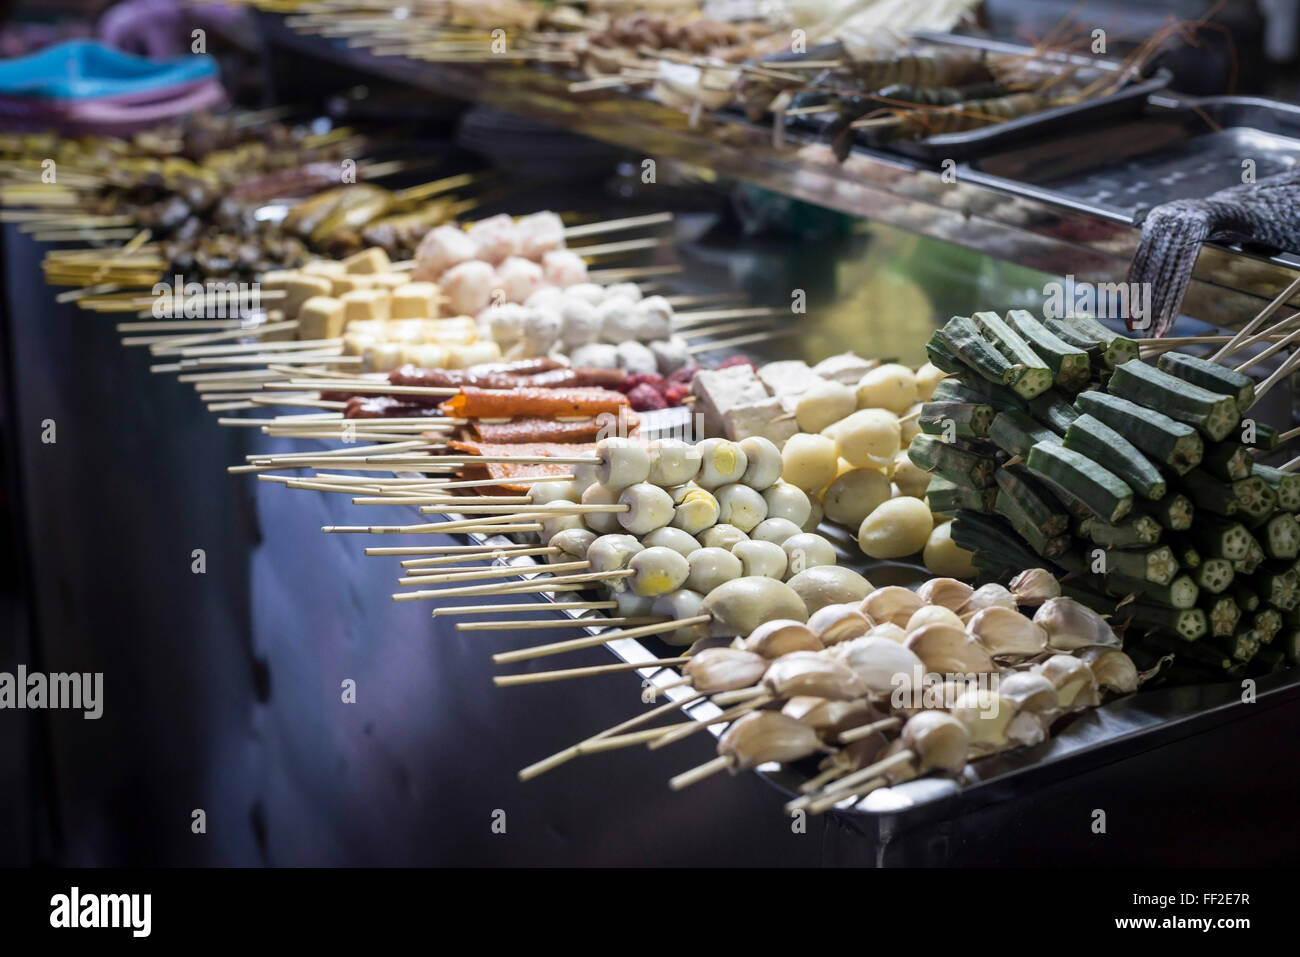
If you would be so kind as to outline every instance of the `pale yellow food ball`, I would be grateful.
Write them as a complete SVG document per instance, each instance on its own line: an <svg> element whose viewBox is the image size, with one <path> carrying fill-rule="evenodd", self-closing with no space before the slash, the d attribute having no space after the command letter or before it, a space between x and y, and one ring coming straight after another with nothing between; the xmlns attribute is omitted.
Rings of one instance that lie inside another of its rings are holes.
<svg viewBox="0 0 1300 957"><path fill-rule="evenodd" d="M923 553L923 561L926 568L936 576L956 578L973 578L976 574L971 553L962 548L953 541L951 535L952 521L948 520L938 524L930 534Z"/></svg>
<svg viewBox="0 0 1300 957"><path fill-rule="evenodd" d="M921 499L901 497L883 502L866 517L861 524L858 535L859 545L868 556L881 559L900 558L921 552L926 545L932 531L932 522L930 510Z"/></svg>
<svg viewBox="0 0 1300 957"><path fill-rule="evenodd" d="M857 387L857 405L859 409L886 409L899 416L918 400L918 386L916 374L910 369L898 363L886 363L864 374Z"/></svg>
<svg viewBox="0 0 1300 957"><path fill-rule="evenodd" d="M839 456L835 440L827 436L808 433L798 433L787 440L782 450L783 466L782 479L809 493L817 493L836 477Z"/></svg>

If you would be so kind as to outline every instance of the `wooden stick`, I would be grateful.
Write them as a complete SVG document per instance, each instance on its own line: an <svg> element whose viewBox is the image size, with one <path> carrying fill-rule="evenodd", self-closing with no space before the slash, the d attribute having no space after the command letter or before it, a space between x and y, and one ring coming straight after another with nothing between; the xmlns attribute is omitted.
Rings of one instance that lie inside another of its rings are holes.
<svg viewBox="0 0 1300 957"><path fill-rule="evenodd" d="M812 804L809 809L813 814L819 814L829 810L843 801L851 798L856 801L872 791L888 785L888 779L884 777L876 777L860 785L854 787L847 792L838 792Z"/></svg>
<svg viewBox="0 0 1300 957"><path fill-rule="evenodd" d="M683 723L654 728L620 735L616 735L575 746L579 756L607 751L639 744L651 741L663 734L671 732L692 722Z"/></svg>
<svg viewBox="0 0 1300 957"><path fill-rule="evenodd" d="M406 593L396 593L392 595L393 601L407 601L478 596L549 590L549 586L559 584L585 584L609 578L626 577L634 572L629 569L619 571L587 573L544 579L540 578L517 583L508 583L425 590ZM521 660L539 655L512 653L518 655L506 661ZM661 630L672 630L673 625L657 627ZM592 644L601 644L605 642L596 641ZM539 574L545 569L539 569Z"/></svg>
<svg viewBox="0 0 1300 957"><path fill-rule="evenodd" d="M673 791L678 791L690 786L712 775L731 767L735 759L729 755L723 755L670 779L669 786ZM652 747L664 739L660 737L651 743Z"/></svg>
<svg viewBox="0 0 1300 957"><path fill-rule="evenodd" d="M326 533L367 534L416 534L449 533L455 531L472 531L479 527L496 524L513 524L508 517L485 516L480 518L402 526L323 526L322 531Z"/></svg>
<svg viewBox="0 0 1300 957"><path fill-rule="evenodd" d="M711 616L699 615L655 625L649 625L554 643L500 653L493 656L493 662L503 664L593 647L621 639L643 637L711 621ZM623 573L593 573L592 578L616 577Z"/></svg>
<svg viewBox="0 0 1300 957"><path fill-rule="evenodd" d="M728 723L745 714L773 700L773 695L765 693L752 698L748 701L723 711L714 718L699 720L692 726L670 734L659 739L650 745L650 749L654 750L696 734L715 724Z"/></svg>
<svg viewBox="0 0 1300 957"><path fill-rule="evenodd" d="M704 697L702 692L693 692L674 701L671 700L573 745L521 770L518 776L521 782L529 780L568 761L582 753L579 749L622 733L672 711L680 709Z"/></svg>
<svg viewBox="0 0 1300 957"><path fill-rule="evenodd" d="M480 622L461 622L456 625L457 631L530 630L541 630L564 629L582 627L620 627L656 623L664 621L663 617L642 616L640 617L605 618L579 618L556 621L508 620Z"/></svg>
<svg viewBox="0 0 1300 957"><path fill-rule="evenodd" d="M707 310L691 312L677 312L673 318L673 327L677 328L695 325L701 323L727 319L756 318L767 318L784 315L784 310L772 308L754 307Z"/></svg>
<svg viewBox="0 0 1300 957"><path fill-rule="evenodd" d="M429 558L408 559L400 562L401 567L410 568L448 565L459 561L519 557L552 555L561 553L561 549L550 546L537 546L533 547L517 547L509 549L498 549L478 555L455 554Z"/></svg>
<svg viewBox="0 0 1300 957"><path fill-rule="evenodd" d="M559 475L530 477L454 481L437 483L437 488L448 489L490 487L505 484L535 484L547 482L571 481L576 477L571 473Z"/></svg>
<svg viewBox="0 0 1300 957"><path fill-rule="evenodd" d="M500 546L489 544L473 544L471 545L422 546L387 546L369 547L364 550L364 554L368 556L443 555L456 555L467 557L471 555L486 558L499 552L508 554L514 549L529 547L515 544Z"/></svg>
<svg viewBox="0 0 1300 957"><path fill-rule="evenodd" d="M460 615L493 614L501 612L518 613L581 610L608 610L616 608L618 603L614 601L584 601L562 602L537 601L519 604L494 604L456 606L434 609L433 617Z"/></svg>
<svg viewBox="0 0 1300 957"><path fill-rule="evenodd" d="M1249 323L1240 330L1230 341L1211 357L1211 361L1219 361L1232 353L1232 348L1245 338L1283 306L1286 302L1300 287L1300 276L1298 276Z"/></svg>
<svg viewBox="0 0 1300 957"><path fill-rule="evenodd" d="M1235 371L1243 373L1253 366L1267 359L1300 337L1300 328L1291 333L1250 359L1236 367Z"/></svg>
<svg viewBox="0 0 1300 957"><path fill-rule="evenodd" d="M579 225L565 228L564 233L566 240L645 226L658 225L672 222L674 218L672 212L664 212Z"/></svg>
<svg viewBox="0 0 1300 957"><path fill-rule="evenodd" d="M398 579L398 585L429 585L497 578L520 577L545 571L556 573L577 571L583 569L590 568L591 563L587 561L546 564L545 565L533 564L518 566L499 566L462 572L404 576Z"/></svg>
<svg viewBox="0 0 1300 957"><path fill-rule="evenodd" d="M839 735L839 742L842 746L868 737L875 733L901 726L903 720L897 716L893 716L847 730Z"/></svg>
<svg viewBox="0 0 1300 957"><path fill-rule="evenodd" d="M781 338L798 334L799 330L791 326L787 326L775 330L736 336L730 338L690 345L687 350L693 355L711 351L718 349Z"/></svg>
<svg viewBox="0 0 1300 957"><path fill-rule="evenodd" d="M1300 363L1300 352L1287 359L1266 379L1256 388L1255 399L1256 403L1280 381L1294 372L1296 368Z"/></svg>
<svg viewBox="0 0 1300 957"><path fill-rule="evenodd" d="M502 676L494 676L493 683L499 687L507 687L556 681L574 678L643 670L657 670L662 666L678 664L688 661L689 657L661 659L648 662L624 662L613 664L554 671Z"/></svg>
<svg viewBox="0 0 1300 957"><path fill-rule="evenodd" d="M786 804L786 810L791 813L802 808L810 808L815 804L825 806L827 799L830 799L830 807L847 797L854 786L868 781L899 765L915 759L915 754L908 749L889 756L848 775L838 780L817 794L809 795Z"/></svg>
<svg viewBox="0 0 1300 957"><path fill-rule="evenodd" d="M469 505L462 507L458 506L430 505L423 506L419 509L422 514L445 514L452 513L479 514L491 514L514 513L522 515L576 515L598 513L622 513L630 511L631 505L614 503L608 504L572 504L549 503L543 504L514 506L510 505Z"/></svg>

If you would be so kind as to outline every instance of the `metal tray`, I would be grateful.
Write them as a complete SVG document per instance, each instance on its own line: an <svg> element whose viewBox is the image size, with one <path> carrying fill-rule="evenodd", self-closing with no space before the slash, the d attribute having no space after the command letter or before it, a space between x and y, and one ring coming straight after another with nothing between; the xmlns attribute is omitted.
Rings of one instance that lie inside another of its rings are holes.
<svg viewBox="0 0 1300 957"><path fill-rule="evenodd" d="M1259 98L1225 96L1194 99L1155 95L1141 114L1127 121L997 153L971 162L967 178L1023 196L1069 204L1079 210L1132 224L1150 207L1177 199L1198 198L1243 182L1243 160L1253 161L1256 180L1292 169L1300 160L1300 106Z"/></svg>
<svg viewBox="0 0 1300 957"><path fill-rule="evenodd" d="M1173 76L1168 70L1160 68L1147 77L1131 83L1109 96L1091 98L1080 103L1043 110L1026 116L964 132L937 135L923 139L878 143L865 133L856 134L854 142L859 147L900 154L927 161L962 160L1016 143L1032 137L1039 137L1081 124L1139 113L1150 96L1166 88ZM930 46L953 46L987 51L991 53L1031 57L1045 72L1057 65L1081 67L1084 80L1120 70L1121 64L1116 61L1073 54L1037 53L1028 47L984 38L945 34L917 33L916 39ZM785 120L788 129L823 132L831 121L821 113ZM811 50L805 56L810 59L823 59L838 52L832 44ZM801 58L788 55L773 60Z"/></svg>
<svg viewBox="0 0 1300 957"><path fill-rule="evenodd" d="M1172 81L1172 73L1161 67L1147 77L1130 83L1109 96L1091 98L1076 104L1053 108L974 130L888 144L885 148L902 154L932 161L961 160L1031 138L1039 138L1086 123L1139 113L1150 95L1164 89ZM1114 73L1122 67L1117 61L1074 54L1038 53L1027 47L984 38L947 34L921 34L916 36L925 42L985 50L992 53L1029 56L1046 65L1068 65L1102 73ZM858 142L866 143L866 138L859 137Z"/></svg>

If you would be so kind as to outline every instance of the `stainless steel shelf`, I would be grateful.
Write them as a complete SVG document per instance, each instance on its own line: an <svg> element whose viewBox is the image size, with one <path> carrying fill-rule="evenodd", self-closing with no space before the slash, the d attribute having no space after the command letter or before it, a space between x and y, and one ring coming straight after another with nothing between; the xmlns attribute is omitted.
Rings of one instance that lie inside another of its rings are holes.
<svg viewBox="0 0 1300 957"><path fill-rule="evenodd" d="M955 167L955 181L946 182L937 168L889 154L858 149L840 164L825 145L792 139L777 145L771 129L726 116L704 115L694 126L684 113L641 98L608 91L570 94L567 78L545 70L504 64L488 68L376 55L338 41L297 33L277 15L261 14L270 43L436 94L493 106L653 157L694 165L712 176L748 182L789 196L967 248L1055 276L1071 275L1084 282L1122 281L1140 233L1127 219L1094 211L1043 191L1007 189L1005 182L962 164ZM1300 274L1300 260L1251 254L1209 244L1203 249L1182 309L1186 314L1227 329L1243 323Z"/></svg>

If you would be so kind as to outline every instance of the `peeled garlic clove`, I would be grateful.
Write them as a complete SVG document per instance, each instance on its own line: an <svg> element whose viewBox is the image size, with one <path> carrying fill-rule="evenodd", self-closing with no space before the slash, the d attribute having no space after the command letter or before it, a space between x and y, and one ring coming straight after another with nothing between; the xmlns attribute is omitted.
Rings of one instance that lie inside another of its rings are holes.
<svg viewBox="0 0 1300 957"><path fill-rule="evenodd" d="M992 655L1033 655L1042 652L1046 647L1048 637L1045 630L1013 608L993 606L982 609L973 616L966 625L967 633Z"/></svg>
<svg viewBox="0 0 1300 957"><path fill-rule="evenodd" d="M1099 696L1096 679L1087 663L1079 658L1065 654L1057 654L1050 657L1039 666L1040 671L1056 688L1060 707L1069 710L1077 710L1099 704Z"/></svg>
<svg viewBox="0 0 1300 957"><path fill-rule="evenodd" d="M916 611L904 626L904 630L909 634L918 629L932 624L939 625L947 625L961 630L965 627L963 621L955 612L948 608L940 605L926 605Z"/></svg>
<svg viewBox="0 0 1300 957"><path fill-rule="evenodd" d="M876 589L860 603L859 608L874 622L878 624L887 622L902 626L906 625L911 616L926 603L915 592L900 586L886 586Z"/></svg>
<svg viewBox="0 0 1300 957"><path fill-rule="evenodd" d="M768 762L787 762L797 760L822 749L822 744L815 731L806 725L777 711L754 711L746 714L731 724L720 738L717 749L719 755L733 757L732 772L747 769Z"/></svg>
<svg viewBox="0 0 1300 957"><path fill-rule="evenodd" d="M778 619L760 624L743 642L743 647L768 659L773 659L795 651L818 651L823 648L823 644L814 631L806 625L793 619Z"/></svg>
<svg viewBox="0 0 1300 957"><path fill-rule="evenodd" d="M752 651L724 647L720 648L707 648L693 655L682 667L683 674L692 679L692 686L695 690L711 694L718 692L752 687L760 681L769 664L768 660Z"/></svg>
<svg viewBox="0 0 1300 957"><path fill-rule="evenodd" d="M978 745L994 749L1002 747L1007 743L1006 729L1015 716L1016 710L1014 702L987 688L968 687L958 698L951 710L952 715L966 727L971 745Z"/></svg>
<svg viewBox="0 0 1300 957"><path fill-rule="evenodd" d="M763 685L769 692L778 697L808 695L839 700L858 698L867 694L868 688L853 670L842 662L828 655L816 652L798 651L780 657L769 664L763 678Z"/></svg>
<svg viewBox="0 0 1300 957"><path fill-rule="evenodd" d="M1018 713L1023 712L1043 714L1055 711L1060 707L1056 688L1051 681L1037 671L1023 671L1010 674L1003 678L998 685L998 694L1014 702Z"/></svg>
<svg viewBox="0 0 1300 957"><path fill-rule="evenodd" d="M943 606L955 612L961 612L975 589L968 584L952 578L936 578L928 581L918 588L916 594L924 603Z"/></svg>
<svg viewBox="0 0 1300 957"><path fill-rule="evenodd" d="M826 606L811 615L806 626L821 640L823 645L828 646L866 634L872 628L872 622L858 607L856 603L847 603Z"/></svg>
<svg viewBox="0 0 1300 957"><path fill-rule="evenodd" d="M835 700L810 696L801 696L790 700L781 710L785 714L796 719L813 728L823 737L829 738L845 730L873 722L884 717L867 699L845 700Z"/></svg>
<svg viewBox="0 0 1300 957"><path fill-rule="evenodd" d="M976 613L986 608L1001 607L1016 611L1018 607L1016 599L1008 589L999 584L991 583L981 586L972 593L962 613L962 617L967 620Z"/></svg>
<svg viewBox="0 0 1300 957"><path fill-rule="evenodd" d="M1050 599L1060 597L1060 585L1058 579L1050 572L1040 567L1024 571L1011 580L1010 591L1019 606L1037 606Z"/></svg>
<svg viewBox="0 0 1300 957"><path fill-rule="evenodd" d="M834 646L831 653L851 668L865 683L872 693L890 695L896 691L904 695L910 695L914 688L919 689L925 675L925 665L918 656L903 645L884 637L864 636Z"/></svg>
<svg viewBox="0 0 1300 957"><path fill-rule="evenodd" d="M867 636L881 637L901 644L905 642L907 634L904 628L891 622L885 622L876 625L867 632Z"/></svg>
<svg viewBox="0 0 1300 957"><path fill-rule="evenodd" d="M940 675L994 673L998 670L988 651L967 635L963 629L944 624L936 624L925 626L909 633L905 646L919 657L924 664L927 671Z"/></svg>
<svg viewBox="0 0 1300 957"><path fill-rule="evenodd" d="M1046 600L1033 617L1033 621L1045 630L1048 636L1048 646L1054 650L1069 651L1093 645L1118 647L1121 642L1105 619L1095 611L1070 598L1060 597Z"/></svg>
<svg viewBox="0 0 1300 957"><path fill-rule="evenodd" d="M1082 650L1077 656L1089 666L1099 687L1122 694L1133 693L1139 686L1139 675L1135 664L1127 654L1118 649L1097 647L1090 647Z"/></svg>
<svg viewBox="0 0 1300 957"><path fill-rule="evenodd" d="M1006 734L1009 742L1021 746L1031 746L1041 743L1047 736L1046 729L1042 716L1026 712L1017 714L1007 727Z"/></svg>
<svg viewBox="0 0 1300 957"><path fill-rule="evenodd" d="M944 711L923 711L910 718L904 726L902 736L903 745L916 752L920 771L941 770L959 774L967 762L970 736L965 725L952 715Z"/></svg>
<svg viewBox="0 0 1300 957"><path fill-rule="evenodd" d="M816 727L815 722L808 718L828 702L828 699L817 696L795 696L789 698L781 708L781 712L787 716L800 721L812 727Z"/></svg>

